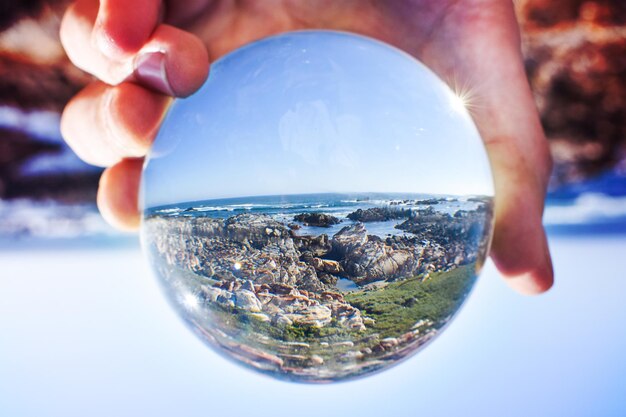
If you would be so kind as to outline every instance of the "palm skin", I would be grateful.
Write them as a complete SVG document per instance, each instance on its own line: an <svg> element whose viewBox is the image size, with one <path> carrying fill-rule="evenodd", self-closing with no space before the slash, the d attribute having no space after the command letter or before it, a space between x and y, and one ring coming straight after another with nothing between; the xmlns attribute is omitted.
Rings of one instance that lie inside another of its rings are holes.
<svg viewBox="0 0 626 417"><path fill-rule="evenodd" d="M68 104L62 119L62 131L69 144L85 161L108 167L101 180L98 201L102 214L113 224L126 229L135 229L139 221L137 200L142 158L147 152L169 103L168 95L185 96L196 90L206 80L209 62L248 42L285 31L316 28L343 30L367 35L399 47L422 61L468 100L468 106L486 145L494 173L496 190L496 225L491 257L508 283L520 292L531 294L543 292L552 285L553 275L548 246L541 222L546 185L551 166L549 153L522 64L518 29L512 2L504 0L315 0L198 0L161 2L157 0L135 0L130 8L127 0L80 0L69 8L63 20L61 35L66 51L75 64L100 79L87 87ZM156 52L162 54L165 83L144 77L137 68L138 58Z"/></svg>

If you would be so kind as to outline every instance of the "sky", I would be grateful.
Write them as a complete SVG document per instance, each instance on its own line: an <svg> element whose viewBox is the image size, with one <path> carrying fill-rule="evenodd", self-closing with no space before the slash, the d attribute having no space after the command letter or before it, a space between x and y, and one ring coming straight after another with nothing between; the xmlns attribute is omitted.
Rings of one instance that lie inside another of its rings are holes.
<svg viewBox="0 0 626 417"><path fill-rule="evenodd" d="M461 101L441 80L417 60L394 48L369 38L337 32L305 31L269 38L240 49L213 63L208 81L195 95L176 101L170 110L155 142L145 173L142 189L145 207L214 198L328 192L377 192L493 195L493 186L488 161L479 134Z"/></svg>

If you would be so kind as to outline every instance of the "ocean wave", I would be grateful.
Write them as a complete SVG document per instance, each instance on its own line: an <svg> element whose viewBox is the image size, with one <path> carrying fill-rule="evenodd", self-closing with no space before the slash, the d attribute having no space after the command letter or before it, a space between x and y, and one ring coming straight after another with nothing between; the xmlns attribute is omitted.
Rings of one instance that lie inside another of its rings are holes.
<svg viewBox="0 0 626 417"><path fill-rule="evenodd" d="M544 215L544 224L548 226L555 225L565 225L590 224L612 222L626 222L626 196L613 197L598 193L586 193L581 195L567 205L547 204Z"/></svg>
<svg viewBox="0 0 626 417"><path fill-rule="evenodd" d="M159 210L159 213L161 213L165 214L174 213L182 211L182 209L178 208L170 208L166 209L163 209Z"/></svg>
<svg viewBox="0 0 626 417"><path fill-rule="evenodd" d="M231 204L220 206L206 206L190 207L195 211L201 212L220 211L260 211L283 210L306 209L315 209L331 207L331 205L327 203L306 204L298 203L272 204L244 203L239 204ZM164 210L160 210L160 212L165 212ZM178 209L176 210L183 211L182 209Z"/></svg>
<svg viewBox="0 0 626 417"><path fill-rule="evenodd" d="M193 211L203 212L220 211L233 211L236 209L231 207L225 206L202 206L200 207L192 207Z"/></svg>

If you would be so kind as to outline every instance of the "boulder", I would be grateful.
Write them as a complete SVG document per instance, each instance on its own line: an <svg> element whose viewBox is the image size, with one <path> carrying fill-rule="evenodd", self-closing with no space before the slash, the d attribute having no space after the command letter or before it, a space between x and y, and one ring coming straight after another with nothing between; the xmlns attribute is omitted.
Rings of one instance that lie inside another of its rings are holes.
<svg viewBox="0 0 626 417"><path fill-rule="evenodd" d="M367 242L367 231L363 223L359 222L356 224L344 227L334 235L331 242L334 250L341 256L363 245Z"/></svg>
<svg viewBox="0 0 626 417"><path fill-rule="evenodd" d="M310 264L314 267L316 271L323 272L329 274L338 275L342 273L343 269L338 261L331 260L318 258L312 258Z"/></svg>
<svg viewBox="0 0 626 417"><path fill-rule="evenodd" d="M234 292L234 305L239 308L243 309L250 312L257 313L262 311L262 304L257 297L254 292L245 289L241 289Z"/></svg>
<svg viewBox="0 0 626 417"><path fill-rule="evenodd" d="M410 217L411 210L407 209L402 209L387 207L373 207L375 208L364 209L358 209L347 216L350 220L365 222L378 222L406 218Z"/></svg>
<svg viewBox="0 0 626 417"><path fill-rule="evenodd" d="M316 212L310 213L302 213L294 216L294 220L302 223L307 226L324 227L329 227L336 224L340 223L340 220L336 217L328 214Z"/></svg>
<svg viewBox="0 0 626 417"><path fill-rule="evenodd" d="M312 256L317 257L323 257L330 253L332 249L332 246L327 234L322 234L318 236L298 236L294 235L293 238L294 243L298 251L299 251L303 254L308 253Z"/></svg>
<svg viewBox="0 0 626 417"><path fill-rule="evenodd" d="M342 254L341 265L346 274L357 284L362 285L375 281L393 279L405 274L413 273L419 262L412 251L404 249L398 249L391 246L377 236L368 236L362 222L354 225L345 227L334 236L332 242L336 252Z"/></svg>
<svg viewBox="0 0 626 417"><path fill-rule="evenodd" d="M292 320L285 315L279 313L274 316L272 320L273 324L277 325L278 326L289 326L293 324Z"/></svg>

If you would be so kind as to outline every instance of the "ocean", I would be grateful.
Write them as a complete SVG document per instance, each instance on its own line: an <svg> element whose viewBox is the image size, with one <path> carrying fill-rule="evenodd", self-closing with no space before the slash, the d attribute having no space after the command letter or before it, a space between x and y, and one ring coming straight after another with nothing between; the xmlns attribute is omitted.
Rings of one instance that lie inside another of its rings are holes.
<svg viewBox="0 0 626 417"><path fill-rule="evenodd" d="M243 213L266 214L285 224L293 222L294 216L301 213L325 213L341 219L340 223L324 227L319 227L302 225L298 231L298 235L317 235L325 233L331 236L346 226L356 223L345 216L359 209L365 210L376 207L391 207L399 209L424 210L430 207L436 212L453 215L460 210L475 210L479 205L481 196L464 196L420 194L374 193L344 194L310 194L259 196L206 200L180 203L154 207L145 210L144 216L158 215L165 217L199 217L226 218ZM394 227L405 219L396 219L388 221L375 222L368 224L368 231L379 236L404 234L401 230Z"/></svg>

